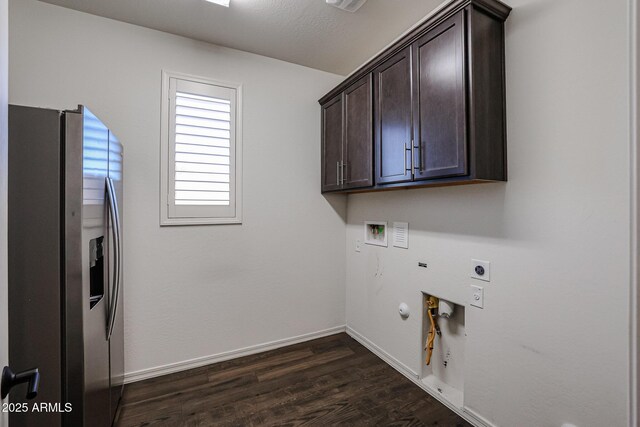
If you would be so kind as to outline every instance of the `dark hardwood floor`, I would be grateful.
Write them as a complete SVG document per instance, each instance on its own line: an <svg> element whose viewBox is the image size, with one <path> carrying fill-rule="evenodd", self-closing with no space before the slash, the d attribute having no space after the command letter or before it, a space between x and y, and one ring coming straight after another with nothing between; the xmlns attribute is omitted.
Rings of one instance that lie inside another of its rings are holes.
<svg viewBox="0 0 640 427"><path fill-rule="evenodd" d="M380 426L470 426L466 422L347 335L343 333L262 353L127 385L125 389L118 427L145 426L280 426L309 425L322 426L345 425Z"/></svg>

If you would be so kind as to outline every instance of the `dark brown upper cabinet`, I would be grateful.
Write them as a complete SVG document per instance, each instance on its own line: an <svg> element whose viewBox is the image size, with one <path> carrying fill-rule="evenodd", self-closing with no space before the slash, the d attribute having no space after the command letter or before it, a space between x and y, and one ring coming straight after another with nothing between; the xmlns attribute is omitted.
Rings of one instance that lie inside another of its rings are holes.
<svg viewBox="0 0 640 427"><path fill-rule="evenodd" d="M368 187L373 186L372 161L373 157L372 120L372 89L371 77L369 73L322 106L323 115L322 160L322 192Z"/></svg>
<svg viewBox="0 0 640 427"><path fill-rule="evenodd" d="M323 112L323 191L367 191L419 186L435 186L507 181L506 154L504 48L504 23L512 9L497 0L452 0L446 6L363 66L320 100ZM340 139L340 135L331 133L328 127L330 112L337 102L343 110L342 122L337 125L342 128L343 158L338 160L327 147ZM373 80L373 91L369 103L372 109L372 116L354 106L354 112L349 113L349 92L363 104L364 94L355 95L369 75ZM363 144L349 151L349 139L364 141L367 128L369 122L373 138L368 152ZM359 183L351 187L348 182L360 176L365 177L367 170L373 173L374 181L355 180ZM374 167L367 169L365 162L368 158ZM357 153L362 153L362 161L356 162ZM347 115L351 116L352 122L347 123ZM334 181L326 181L329 174ZM333 169L325 165L330 161Z"/></svg>
<svg viewBox="0 0 640 427"><path fill-rule="evenodd" d="M372 131L372 88L371 75L369 74L344 91L345 115L344 181L344 188L358 188L373 186L372 161L373 156Z"/></svg>
<svg viewBox="0 0 640 427"><path fill-rule="evenodd" d="M341 93L322 106L322 192L342 189L342 166L343 132L343 101Z"/></svg>
<svg viewBox="0 0 640 427"><path fill-rule="evenodd" d="M383 63L373 71L374 81L375 118L374 122L375 132L375 179L377 184L405 182L412 180L412 148L413 144L412 115L411 52L410 48L406 48Z"/></svg>
<svg viewBox="0 0 640 427"><path fill-rule="evenodd" d="M414 64L413 74L415 77L413 109L415 113L414 138L416 145L414 152L414 179L418 180L468 175L467 163L465 81L464 30L464 14L459 12L427 33L412 45Z"/></svg>

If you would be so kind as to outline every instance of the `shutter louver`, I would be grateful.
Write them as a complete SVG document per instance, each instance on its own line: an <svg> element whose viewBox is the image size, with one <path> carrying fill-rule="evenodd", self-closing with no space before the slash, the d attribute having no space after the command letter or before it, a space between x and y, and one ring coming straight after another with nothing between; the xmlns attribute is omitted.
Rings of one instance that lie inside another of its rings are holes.
<svg viewBox="0 0 640 427"><path fill-rule="evenodd" d="M109 144L108 142L109 130L90 110L86 109L83 118L83 205L101 205L104 203L105 177L108 176L109 163Z"/></svg>
<svg viewBox="0 0 640 427"><path fill-rule="evenodd" d="M174 147L175 175L175 205L222 206L229 206L231 201L230 185L231 165L231 100L176 91L175 100L175 143Z"/></svg>

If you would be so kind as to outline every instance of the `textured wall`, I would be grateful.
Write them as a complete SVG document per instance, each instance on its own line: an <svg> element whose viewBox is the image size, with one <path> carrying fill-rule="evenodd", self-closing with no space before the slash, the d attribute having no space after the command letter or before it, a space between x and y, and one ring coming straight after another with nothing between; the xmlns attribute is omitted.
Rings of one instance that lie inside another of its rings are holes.
<svg viewBox="0 0 640 427"><path fill-rule="evenodd" d="M10 1L10 86L12 103L72 109L78 103L86 104L113 129L125 146L125 267L126 372L134 372L344 325L345 220L319 192L320 160L320 110L316 100L337 83L341 77L271 59L227 49L30 0ZM244 98L244 206L243 225L159 227L160 107L162 69L243 83ZM335 200L337 209L344 211L344 200Z"/></svg>
<svg viewBox="0 0 640 427"><path fill-rule="evenodd" d="M466 406L499 426L558 426L567 421L579 426L626 426L629 374L629 211L628 66L627 1L510 0L513 11L506 24L506 72L509 182L474 186L413 190L349 196L347 240L347 324L415 372L421 372L420 292L425 291L463 303L468 301L469 276L471 258L492 261L492 282L485 285L485 309L467 307L464 385ZM354 241L361 237L364 220L408 221L410 225L409 250L364 246L361 253L354 251ZM397 314L398 303L406 301L415 313L405 322ZM417 268L418 259L429 262L428 270Z"/></svg>

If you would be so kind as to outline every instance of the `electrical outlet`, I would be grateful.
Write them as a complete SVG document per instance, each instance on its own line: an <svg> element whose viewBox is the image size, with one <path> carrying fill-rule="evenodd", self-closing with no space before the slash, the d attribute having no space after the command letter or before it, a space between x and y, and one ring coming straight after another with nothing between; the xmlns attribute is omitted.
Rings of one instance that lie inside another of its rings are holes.
<svg viewBox="0 0 640 427"><path fill-rule="evenodd" d="M470 305L473 306L480 308L483 308L484 302L484 298L483 287L474 285L471 285L470 290Z"/></svg>
<svg viewBox="0 0 640 427"><path fill-rule="evenodd" d="M361 252L361 248L362 242L361 240L357 239L355 243L355 251L357 252Z"/></svg>
<svg viewBox="0 0 640 427"><path fill-rule="evenodd" d="M476 279L488 282L490 281L491 272L490 270L491 264L489 261L485 261L472 259L471 262L471 273L470 277Z"/></svg>

